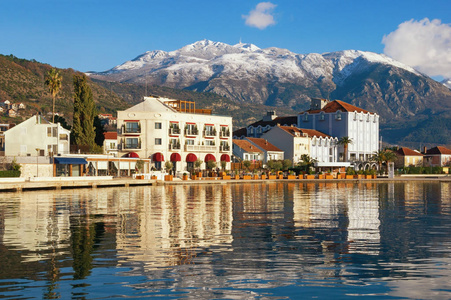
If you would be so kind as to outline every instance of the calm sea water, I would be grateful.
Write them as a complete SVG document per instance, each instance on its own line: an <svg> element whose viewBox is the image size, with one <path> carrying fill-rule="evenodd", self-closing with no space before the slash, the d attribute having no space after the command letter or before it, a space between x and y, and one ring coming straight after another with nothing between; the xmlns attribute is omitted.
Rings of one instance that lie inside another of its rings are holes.
<svg viewBox="0 0 451 300"><path fill-rule="evenodd" d="M274 183L201 186L170 186L46 191L0 194L0 298L19 299L95 299L118 298L255 299L346 298L365 297L378 299L451 299L451 183L412 182L408 183L361 184L349 183L312 184L308 183Z"/></svg>

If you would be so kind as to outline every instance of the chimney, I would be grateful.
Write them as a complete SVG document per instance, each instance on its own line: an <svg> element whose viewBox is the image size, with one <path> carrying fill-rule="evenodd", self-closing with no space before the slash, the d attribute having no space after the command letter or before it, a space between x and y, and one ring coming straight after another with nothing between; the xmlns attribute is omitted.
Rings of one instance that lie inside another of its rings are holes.
<svg viewBox="0 0 451 300"><path fill-rule="evenodd" d="M326 105L330 102L329 100L320 98L311 98L311 103L310 110L320 110Z"/></svg>
<svg viewBox="0 0 451 300"><path fill-rule="evenodd" d="M427 149L426 145L423 149L423 153L426 154L427 150Z"/></svg>
<svg viewBox="0 0 451 300"><path fill-rule="evenodd" d="M275 119L276 118L277 118L276 112L274 111L268 111L266 115L263 117L263 121L271 121Z"/></svg>

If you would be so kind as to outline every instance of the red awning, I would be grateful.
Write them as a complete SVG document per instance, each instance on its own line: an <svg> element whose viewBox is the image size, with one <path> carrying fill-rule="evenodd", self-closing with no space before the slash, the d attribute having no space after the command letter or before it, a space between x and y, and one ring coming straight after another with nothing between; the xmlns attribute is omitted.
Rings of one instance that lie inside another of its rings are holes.
<svg viewBox="0 0 451 300"><path fill-rule="evenodd" d="M164 157L162 153L154 153L153 156L153 161L159 162L164 161Z"/></svg>
<svg viewBox="0 0 451 300"><path fill-rule="evenodd" d="M181 157L179 153L172 153L170 157L170 161L173 162L181 161Z"/></svg>
<svg viewBox="0 0 451 300"><path fill-rule="evenodd" d="M126 154L125 157L135 158L139 158L139 155L135 152L130 152Z"/></svg>
<svg viewBox="0 0 451 300"><path fill-rule="evenodd" d="M222 154L221 157L221 161L230 162L230 156L227 154Z"/></svg>
<svg viewBox="0 0 451 300"><path fill-rule="evenodd" d="M214 156L215 155L209 154L208 153L205 157L204 161L206 162L211 161L217 162L216 161L216 160Z"/></svg>
<svg viewBox="0 0 451 300"><path fill-rule="evenodd" d="M188 154L186 158L186 162L195 162L197 160L197 156L195 154L189 153L191 154Z"/></svg>

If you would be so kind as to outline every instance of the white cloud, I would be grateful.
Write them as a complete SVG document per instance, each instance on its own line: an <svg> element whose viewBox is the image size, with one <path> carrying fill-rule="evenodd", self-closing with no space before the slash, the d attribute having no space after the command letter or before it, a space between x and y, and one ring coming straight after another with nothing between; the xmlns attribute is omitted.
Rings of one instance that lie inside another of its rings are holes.
<svg viewBox="0 0 451 300"><path fill-rule="evenodd" d="M451 26L448 24L442 24L440 20L436 19L431 21L426 18L419 21L411 20L398 25L398 29L383 37L382 43L385 44L384 53L389 56L395 59L413 67L430 76L442 76L447 78L451 78Z"/></svg>
<svg viewBox="0 0 451 300"><path fill-rule="evenodd" d="M272 14L274 9L275 9L276 5L270 2L262 2L257 4L256 8L250 11L249 15L243 15L242 17L246 20L245 24L252 27L256 27L260 29L264 29L267 27L276 23Z"/></svg>

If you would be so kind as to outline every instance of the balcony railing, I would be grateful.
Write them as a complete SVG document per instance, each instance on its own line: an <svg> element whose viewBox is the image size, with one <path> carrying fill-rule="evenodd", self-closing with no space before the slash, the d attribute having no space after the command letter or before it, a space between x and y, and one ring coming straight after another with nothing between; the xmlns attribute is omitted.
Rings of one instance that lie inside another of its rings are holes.
<svg viewBox="0 0 451 300"><path fill-rule="evenodd" d="M123 149L129 150L132 149L141 149L141 143L133 143L131 144L123 144Z"/></svg>
<svg viewBox="0 0 451 300"><path fill-rule="evenodd" d="M195 146L197 145L185 145L185 151L189 151L210 152L215 151L217 150L217 146L203 145Z"/></svg>
<svg viewBox="0 0 451 300"><path fill-rule="evenodd" d="M216 136L216 131L210 131L204 130L203 132L203 136L207 136L208 138L208 136L212 137Z"/></svg>
<svg viewBox="0 0 451 300"><path fill-rule="evenodd" d="M226 145L221 145L220 147L220 151L222 152L226 152L230 151L230 146Z"/></svg>
<svg viewBox="0 0 451 300"><path fill-rule="evenodd" d="M220 137L230 137L230 131L220 131Z"/></svg>
<svg viewBox="0 0 451 300"><path fill-rule="evenodd" d="M181 131L180 128L169 128L169 134L172 135L179 135Z"/></svg>
<svg viewBox="0 0 451 300"><path fill-rule="evenodd" d="M199 132L198 129L185 129L185 135L198 135Z"/></svg>
<svg viewBox="0 0 451 300"><path fill-rule="evenodd" d="M125 134L140 134L141 132L141 128L139 127L132 127L122 126L123 132Z"/></svg>
<svg viewBox="0 0 451 300"><path fill-rule="evenodd" d="M179 144L171 144L170 142L169 146L169 150L177 150L181 149L181 145Z"/></svg>

